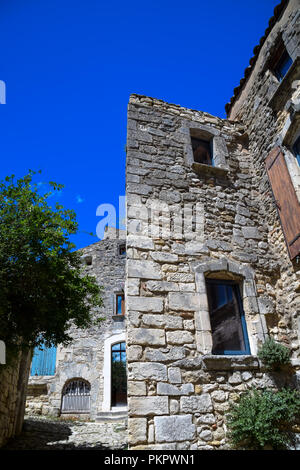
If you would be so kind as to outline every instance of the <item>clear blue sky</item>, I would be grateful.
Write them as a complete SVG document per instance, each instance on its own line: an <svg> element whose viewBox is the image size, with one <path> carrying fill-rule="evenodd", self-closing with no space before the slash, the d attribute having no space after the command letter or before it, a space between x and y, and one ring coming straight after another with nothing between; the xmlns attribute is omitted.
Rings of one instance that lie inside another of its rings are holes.
<svg viewBox="0 0 300 470"><path fill-rule="evenodd" d="M64 206L76 210L80 231L74 240L78 248L98 241L84 232L96 232L96 226L101 218L96 216L96 207L103 203L109 203L118 207L118 197L125 194L125 157L127 104L131 93L143 94L191 108L202 110L221 117L225 117L224 105L229 101L253 54L253 49L263 34L279 0L184 0L132 0L111 2L98 0L0 0L0 79L6 83L6 105L0 105L1 160L0 179L11 173L21 177L30 169L43 171L38 181L54 181L66 185L59 199Z"/></svg>

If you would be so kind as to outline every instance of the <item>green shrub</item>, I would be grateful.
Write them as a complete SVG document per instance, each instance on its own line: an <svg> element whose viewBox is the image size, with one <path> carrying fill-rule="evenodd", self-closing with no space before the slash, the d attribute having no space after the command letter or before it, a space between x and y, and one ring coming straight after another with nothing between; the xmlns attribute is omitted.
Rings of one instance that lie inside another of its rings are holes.
<svg viewBox="0 0 300 470"><path fill-rule="evenodd" d="M232 446L236 448L253 449L261 449L266 445L270 446L274 449L284 449L293 443L291 428L296 421L300 414L300 392L296 390L284 389L276 392L268 390L260 391L255 390L246 392L242 395L238 404L233 404L227 417L227 421L229 430L229 438Z"/></svg>
<svg viewBox="0 0 300 470"><path fill-rule="evenodd" d="M268 338L263 344L258 352L258 356L261 361L270 368L276 369L280 368L281 365L285 365L290 363L290 350L286 347L279 343L275 342L273 338Z"/></svg>

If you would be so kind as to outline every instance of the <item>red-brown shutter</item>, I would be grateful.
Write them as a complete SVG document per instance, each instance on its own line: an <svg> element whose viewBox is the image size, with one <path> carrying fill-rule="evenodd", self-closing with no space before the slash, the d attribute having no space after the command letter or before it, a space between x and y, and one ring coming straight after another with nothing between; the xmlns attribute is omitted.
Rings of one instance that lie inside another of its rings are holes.
<svg viewBox="0 0 300 470"><path fill-rule="evenodd" d="M125 315L125 302L124 295L121 302L121 307L122 315Z"/></svg>
<svg viewBox="0 0 300 470"><path fill-rule="evenodd" d="M300 253L300 205L285 160L284 156L279 147L275 147L266 158L266 166L269 179L272 189L277 208L286 242L290 258L293 259Z"/></svg>

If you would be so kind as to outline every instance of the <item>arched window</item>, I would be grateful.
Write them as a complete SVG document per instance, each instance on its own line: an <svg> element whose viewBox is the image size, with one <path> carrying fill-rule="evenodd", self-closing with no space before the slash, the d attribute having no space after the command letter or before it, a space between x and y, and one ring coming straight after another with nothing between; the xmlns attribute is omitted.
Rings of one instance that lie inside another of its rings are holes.
<svg viewBox="0 0 300 470"><path fill-rule="evenodd" d="M91 388L90 384L86 381L82 379L72 379L66 383L63 389L62 394L62 398L61 413L88 413L90 409L90 392Z"/></svg>

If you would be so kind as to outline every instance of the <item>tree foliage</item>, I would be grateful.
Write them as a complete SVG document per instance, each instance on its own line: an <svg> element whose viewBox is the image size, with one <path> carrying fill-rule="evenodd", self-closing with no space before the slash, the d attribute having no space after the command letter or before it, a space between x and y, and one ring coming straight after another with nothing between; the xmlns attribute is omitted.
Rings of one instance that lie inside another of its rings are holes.
<svg viewBox="0 0 300 470"><path fill-rule="evenodd" d="M48 193L40 194L39 187L33 180L35 172L30 171L26 176L15 181L14 176L6 177L0 184L0 337L9 345L31 347L43 343L50 344L67 343L70 339L67 330L72 325L81 328L87 328L93 324L92 307L101 306L101 290L92 276L87 275L83 272L79 253L74 251L75 246L70 242L70 236L78 232L75 211L67 210L57 203L53 209L49 204L49 198L62 189L62 185L50 181Z"/></svg>

